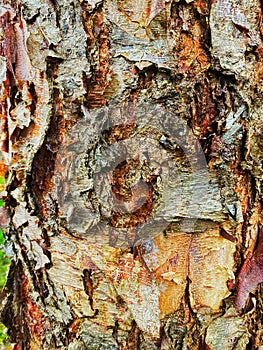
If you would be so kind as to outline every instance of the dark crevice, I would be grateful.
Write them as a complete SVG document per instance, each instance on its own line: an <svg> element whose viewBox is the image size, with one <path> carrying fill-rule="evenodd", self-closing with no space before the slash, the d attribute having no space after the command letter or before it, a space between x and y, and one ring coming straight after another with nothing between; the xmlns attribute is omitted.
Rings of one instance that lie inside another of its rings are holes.
<svg viewBox="0 0 263 350"><path fill-rule="evenodd" d="M39 275L41 278L41 273L37 270L35 270L35 262L30 260L29 259L27 255L28 253L27 248L21 244L21 254L26 265L31 276L34 288L34 289L40 296L43 303L45 303L44 299L48 296L49 292L48 289L43 280L43 278L38 279Z"/></svg>
<svg viewBox="0 0 263 350"><path fill-rule="evenodd" d="M40 218L40 222L42 222L41 217L38 206L37 205L35 197L34 198L33 193L31 188L32 178L31 173L28 173L26 180L26 189L24 192L24 194L27 205L26 207L31 214L32 216L36 216Z"/></svg>
<svg viewBox="0 0 263 350"><path fill-rule="evenodd" d="M10 102L11 106L10 104L10 112L14 109L16 105L16 101L17 97L18 89L16 85L11 86ZM11 76L11 74L9 71L9 76Z"/></svg>
<svg viewBox="0 0 263 350"><path fill-rule="evenodd" d="M42 228L43 235L44 241L45 246L48 248L50 248L51 245L50 238L46 229L44 228ZM50 258L52 257L50 256L49 256Z"/></svg>
<svg viewBox="0 0 263 350"><path fill-rule="evenodd" d="M253 346L254 342L254 338L255 337L251 336L247 345L246 346L246 350L254 350L255 348L254 344Z"/></svg>
<svg viewBox="0 0 263 350"><path fill-rule="evenodd" d="M216 77L217 80L221 80L222 78L225 82L229 83L229 89L231 89L231 87L237 89L236 88L238 84L237 80L234 74L235 73L230 73L222 71L221 68L219 70L214 67L218 65L220 66L220 63L216 61L218 60L216 59L214 59L214 64L209 67L208 72L212 74Z"/></svg>
<svg viewBox="0 0 263 350"><path fill-rule="evenodd" d="M115 324L112 330L112 335L116 342L119 346L121 345L119 340L118 337L119 323L117 319L115 322Z"/></svg>
<svg viewBox="0 0 263 350"><path fill-rule="evenodd" d="M34 130L35 124L36 123L32 120L31 120L28 127L22 127L24 128L16 127L14 130L11 136L10 135L10 139L14 145L17 141L19 141L25 139L28 135L33 128Z"/></svg>
<svg viewBox="0 0 263 350"><path fill-rule="evenodd" d="M28 89L32 97L31 108L31 115L34 115L34 113L36 109L36 107L38 100L37 94L35 90L35 86L33 82L31 82L29 86L29 89Z"/></svg>
<svg viewBox="0 0 263 350"><path fill-rule="evenodd" d="M53 6L55 12L56 18L56 27L59 28L60 28L60 24L59 15L60 4L57 4L57 0L50 0L50 2Z"/></svg>
<svg viewBox="0 0 263 350"><path fill-rule="evenodd" d="M22 11L23 12L23 16L26 20L26 21L29 25L33 25L36 21L37 19L40 15L40 13L39 12L33 15L32 17L28 18L27 13L26 15L26 11L28 11L28 9L25 5L24 3L24 7Z"/></svg>
<svg viewBox="0 0 263 350"><path fill-rule="evenodd" d="M83 281L84 289L89 298L89 300L92 311L94 311L93 304L93 287L92 274L92 270L85 269L83 272Z"/></svg>
<svg viewBox="0 0 263 350"><path fill-rule="evenodd" d="M197 315L193 310L191 305L191 301L190 294L191 296L190 289L190 283L192 283L192 282L188 276L186 276L187 284L186 283L185 294L185 301L189 310L191 315L193 318L195 322L195 329L192 330L192 341L200 347L202 340L200 337L202 326L199 319Z"/></svg>
<svg viewBox="0 0 263 350"><path fill-rule="evenodd" d="M131 350L131 349L138 350L140 349L139 344L140 346L140 338L141 332L135 321L133 319L132 324L132 326L130 331L129 332L128 338L127 341L128 349Z"/></svg>
<svg viewBox="0 0 263 350"><path fill-rule="evenodd" d="M43 197L44 195L52 185L51 180L54 173L56 157L59 147L61 134L64 127L64 120L58 107L60 103L60 93L58 89L53 87L53 84L57 74L59 64L62 60L58 60L49 58L47 62L47 75L50 82L53 88L51 100L53 101L50 124L43 143L41 147L37 152L32 163L32 169L31 176L27 178L28 188L32 193L40 213L41 213L44 218L49 209L46 202Z"/></svg>

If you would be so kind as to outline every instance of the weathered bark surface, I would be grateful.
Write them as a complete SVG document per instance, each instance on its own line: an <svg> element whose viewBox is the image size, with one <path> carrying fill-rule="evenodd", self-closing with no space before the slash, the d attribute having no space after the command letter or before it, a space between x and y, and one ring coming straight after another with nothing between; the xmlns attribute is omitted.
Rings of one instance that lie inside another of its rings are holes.
<svg viewBox="0 0 263 350"><path fill-rule="evenodd" d="M178 1L161 0L111 1L16 0L5 1L1 9L1 135L3 162L8 166L7 183L5 195L10 217L7 234L6 252L12 259L6 290L7 296L2 316L16 349L211 349L263 349L262 316L263 249L262 204L263 149L262 144L263 51L262 2L254 0Z"/></svg>

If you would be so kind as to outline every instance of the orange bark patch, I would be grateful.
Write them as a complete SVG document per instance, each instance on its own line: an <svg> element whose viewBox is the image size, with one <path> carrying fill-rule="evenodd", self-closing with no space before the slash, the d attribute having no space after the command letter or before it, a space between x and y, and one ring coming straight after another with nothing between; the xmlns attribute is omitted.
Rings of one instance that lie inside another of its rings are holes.
<svg viewBox="0 0 263 350"><path fill-rule="evenodd" d="M32 299L31 293L32 287L23 269L22 263L18 263L14 268L14 275L8 277L14 280L7 288L10 296L8 299L3 311L3 315L6 324L10 329L10 341L14 343L21 344L22 341L26 347L34 349L40 349L43 339L45 336L45 330L50 327L48 319L44 317L42 313L36 304ZM32 341L35 347L30 346Z"/></svg>
<svg viewBox="0 0 263 350"><path fill-rule="evenodd" d="M202 29L200 25L196 23L191 30L191 35L183 33L181 33L180 42L178 46L179 56L179 62L178 73L185 73L191 69L199 71L205 71L208 67L209 63L209 59L201 45ZM195 67L192 66L197 63L199 64Z"/></svg>
<svg viewBox="0 0 263 350"><path fill-rule="evenodd" d="M87 79L87 86L88 90L87 97L89 108L97 108L102 106L106 104L106 100L105 91L109 84L111 75L110 67L109 38L108 31L104 22L104 17L102 9L99 9L98 11L90 16L84 15L84 27L86 31L88 38L88 47L92 50L96 50L98 54L98 60L93 63L93 75L91 79Z"/></svg>
<svg viewBox="0 0 263 350"><path fill-rule="evenodd" d="M42 318L42 314L41 312L33 301L29 298L27 298L26 306L25 311L26 316L28 319L28 324L31 330L31 333L38 339L39 339L43 336L44 328L43 330Z"/></svg>
<svg viewBox="0 0 263 350"><path fill-rule="evenodd" d="M22 282L20 286L21 289L19 293L20 300L18 301L22 303L23 313L24 311L24 317L27 319L26 324L28 325L30 333L35 340L40 340L40 339L43 335L42 313L40 311L36 305L32 300L30 297L29 292L29 283L27 278L25 274L24 273L21 277Z"/></svg>
<svg viewBox="0 0 263 350"><path fill-rule="evenodd" d="M200 139L207 138L208 134L212 132L215 124L215 118L217 113L216 108L216 103L213 98L210 84L207 78L205 78L195 85L195 99L191 102L193 122L192 120L194 130ZM220 150L221 144L220 146L220 141L214 143L212 152L216 155L217 150Z"/></svg>
<svg viewBox="0 0 263 350"><path fill-rule="evenodd" d="M7 170L7 168L6 163L5 165L3 161L0 161L0 177L3 177L3 179Z"/></svg>
<svg viewBox="0 0 263 350"><path fill-rule="evenodd" d="M160 318L175 311L178 309L182 300L187 283L186 278L188 274L188 258L191 239L191 235L182 233L171 233L166 234L168 236L160 235L154 238L155 247L154 250L143 256L144 259L148 267L153 271L159 286L160 292Z"/></svg>
<svg viewBox="0 0 263 350"><path fill-rule="evenodd" d="M196 2L196 6L199 12L200 13L204 15L208 15L209 13L209 3L205 0L197 0Z"/></svg>
<svg viewBox="0 0 263 350"><path fill-rule="evenodd" d="M234 266L234 261L235 243L220 236L219 229L220 228L216 227L203 233L194 235L190 250L189 266L190 290L191 305L194 310L202 309L202 307L209 308L214 312L217 312L221 306L222 300L230 294L227 287L227 282L232 274L232 270Z"/></svg>

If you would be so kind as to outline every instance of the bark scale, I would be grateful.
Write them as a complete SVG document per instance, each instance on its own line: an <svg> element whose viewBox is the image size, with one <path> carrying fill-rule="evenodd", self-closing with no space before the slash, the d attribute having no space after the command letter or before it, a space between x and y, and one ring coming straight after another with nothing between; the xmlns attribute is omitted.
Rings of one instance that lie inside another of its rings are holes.
<svg viewBox="0 0 263 350"><path fill-rule="evenodd" d="M5 195L10 217L5 248L12 261L6 288L7 297L2 315L15 349L211 349L262 349L262 261L263 239L261 206L262 202L262 67L262 3L256 0L176 1L116 1L48 1L15 0L3 2L1 9L1 135L3 160L8 166ZM159 213L160 217L151 225L151 218Z"/></svg>

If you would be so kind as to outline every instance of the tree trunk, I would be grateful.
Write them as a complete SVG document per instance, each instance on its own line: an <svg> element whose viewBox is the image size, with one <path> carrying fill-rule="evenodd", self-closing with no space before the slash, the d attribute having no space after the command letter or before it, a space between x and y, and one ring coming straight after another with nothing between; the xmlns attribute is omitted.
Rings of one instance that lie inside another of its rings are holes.
<svg viewBox="0 0 263 350"><path fill-rule="evenodd" d="M2 316L15 349L197 349L262 349L262 328L263 236L261 206L262 202L263 149L262 144L263 50L262 1L202 0L135 0L92 0L86 1L42 0L5 0L1 10L1 134L3 162L7 165L5 201L9 211L9 222L6 229L5 251L12 260L6 287L6 298Z"/></svg>

